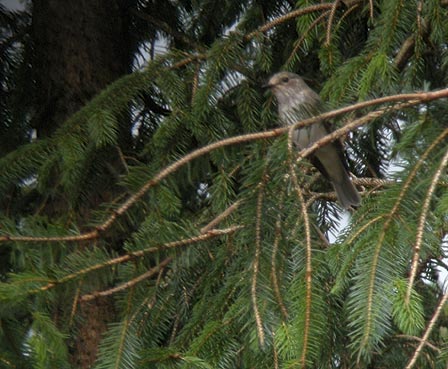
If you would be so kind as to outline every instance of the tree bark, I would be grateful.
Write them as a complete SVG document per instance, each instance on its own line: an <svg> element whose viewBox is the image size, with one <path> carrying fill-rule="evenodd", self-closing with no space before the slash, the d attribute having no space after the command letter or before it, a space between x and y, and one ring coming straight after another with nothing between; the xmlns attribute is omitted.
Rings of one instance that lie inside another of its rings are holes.
<svg viewBox="0 0 448 369"><path fill-rule="evenodd" d="M63 122L83 106L96 94L116 79L130 71L133 54L133 46L129 36L127 15L125 6L130 1L120 0L33 0L31 36L33 48L33 58L32 67L35 86L34 97L35 112L31 125L36 129L38 138L50 136ZM77 333L72 343L71 361L76 368L91 368L96 358L99 343L108 323L114 320L112 300L105 299L87 304L78 307L77 325L74 329ZM121 140L131 137L130 122L124 119ZM55 204L62 213L66 204ZM93 205L85 203L86 210ZM82 207L78 213L84 213Z"/></svg>
<svg viewBox="0 0 448 369"><path fill-rule="evenodd" d="M128 38L126 17L124 13L124 1L114 0L33 0L32 34L34 50L33 70L36 87L36 99L35 104L37 111L33 124L39 136L49 136L66 119L78 110L96 94L111 82L129 71L132 57L132 48Z"/></svg>

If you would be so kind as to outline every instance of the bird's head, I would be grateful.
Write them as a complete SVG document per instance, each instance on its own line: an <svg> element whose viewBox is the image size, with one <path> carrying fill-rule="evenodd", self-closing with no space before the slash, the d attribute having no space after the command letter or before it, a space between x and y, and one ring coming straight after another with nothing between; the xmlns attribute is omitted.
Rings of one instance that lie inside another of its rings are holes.
<svg viewBox="0 0 448 369"><path fill-rule="evenodd" d="M280 72L273 75L263 87L271 90L281 105L285 103L295 105L306 103L312 104L320 100L318 96L312 89L311 90L300 76L294 73L288 72Z"/></svg>
<svg viewBox="0 0 448 369"><path fill-rule="evenodd" d="M294 88L297 84L304 83L301 77L294 73L288 72L279 72L270 77L268 81L263 87L271 89L274 92L278 90L290 88Z"/></svg>

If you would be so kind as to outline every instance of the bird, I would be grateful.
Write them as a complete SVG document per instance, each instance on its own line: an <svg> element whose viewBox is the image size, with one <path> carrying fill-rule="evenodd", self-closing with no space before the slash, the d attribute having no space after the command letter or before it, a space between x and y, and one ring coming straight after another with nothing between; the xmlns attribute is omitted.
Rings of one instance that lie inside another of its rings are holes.
<svg viewBox="0 0 448 369"><path fill-rule="evenodd" d="M270 89L277 100L279 117L282 125L287 126L319 114L323 109L323 102L317 93L307 85L301 77L294 73L281 71L273 75L263 87ZM350 177L342 143L338 139L325 145L316 150L309 158L312 163L332 185L336 193L338 201L343 208L347 209L359 206L361 202L361 198ZM323 137L330 133L329 122L318 121L310 126L299 128L294 131L292 139L295 146L300 150L305 149Z"/></svg>

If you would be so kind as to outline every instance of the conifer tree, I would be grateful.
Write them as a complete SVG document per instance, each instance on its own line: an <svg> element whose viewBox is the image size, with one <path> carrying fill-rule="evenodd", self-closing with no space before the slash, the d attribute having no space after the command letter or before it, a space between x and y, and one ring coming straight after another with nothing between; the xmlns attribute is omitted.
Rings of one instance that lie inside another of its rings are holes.
<svg viewBox="0 0 448 369"><path fill-rule="evenodd" d="M448 294L438 280L439 272L448 270L443 251L447 241L448 179L447 68L448 2L435 0L265 1L81 1L33 0L23 12L12 12L0 5L2 40L0 70L0 368L405 368L446 368L448 357ZM281 69L301 74L326 102L326 112L288 127L279 127L275 99L261 88L267 77ZM344 214L329 183L306 161L315 149L333 140L344 141L351 171L364 200L359 208ZM311 147L299 151L291 144L292 129L326 119L335 130Z"/></svg>

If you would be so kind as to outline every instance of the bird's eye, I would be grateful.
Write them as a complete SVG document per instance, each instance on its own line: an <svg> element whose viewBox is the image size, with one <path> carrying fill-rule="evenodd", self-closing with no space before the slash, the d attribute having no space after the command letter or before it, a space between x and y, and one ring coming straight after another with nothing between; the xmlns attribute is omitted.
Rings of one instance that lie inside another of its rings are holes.
<svg viewBox="0 0 448 369"><path fill-rule="evenodd" d="M289 78L287 77L283 77L282 80L283 83L285 83L289 82Z"/></svg>

